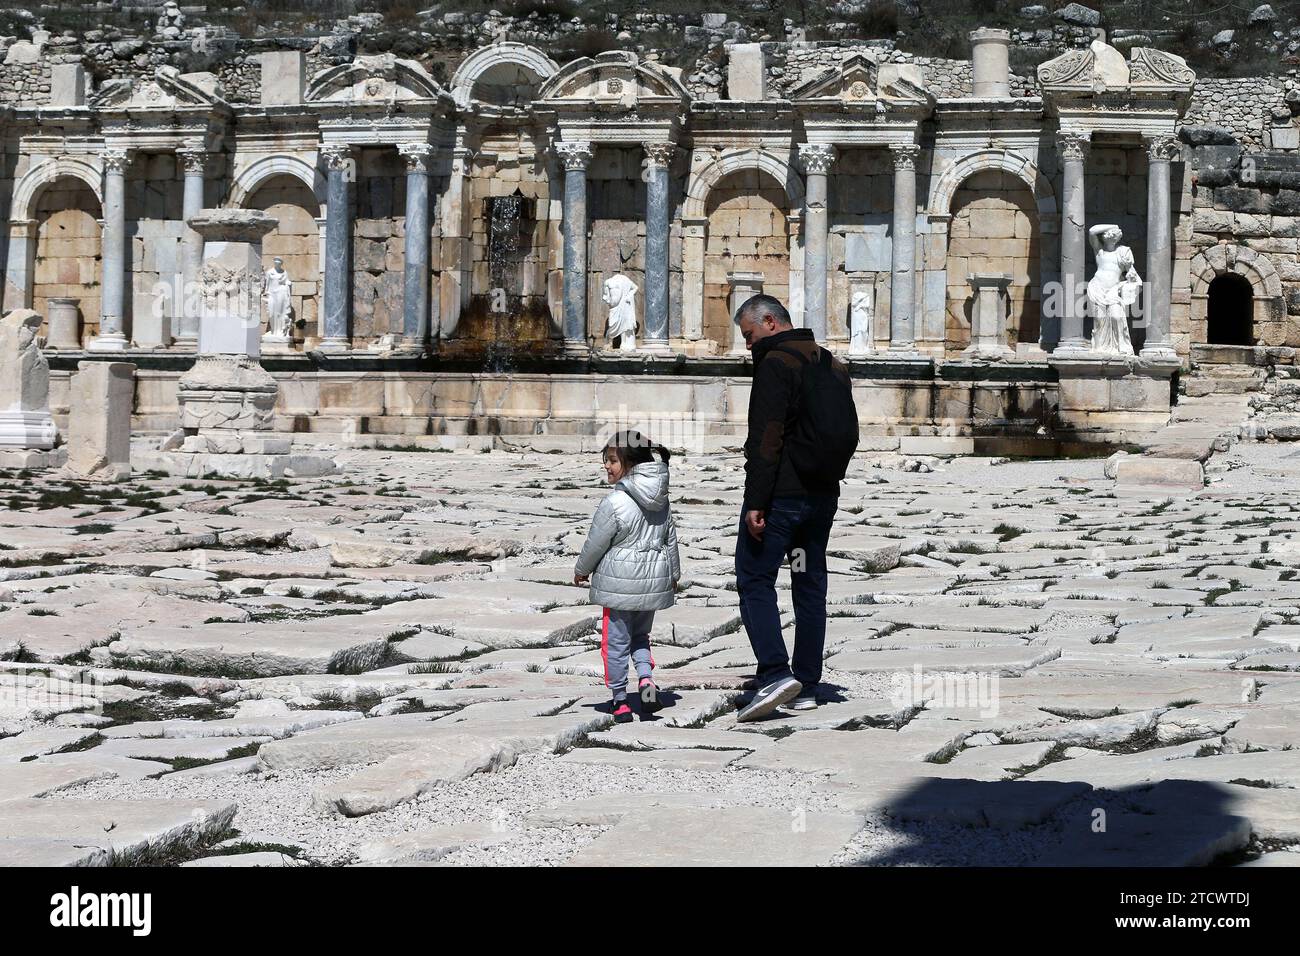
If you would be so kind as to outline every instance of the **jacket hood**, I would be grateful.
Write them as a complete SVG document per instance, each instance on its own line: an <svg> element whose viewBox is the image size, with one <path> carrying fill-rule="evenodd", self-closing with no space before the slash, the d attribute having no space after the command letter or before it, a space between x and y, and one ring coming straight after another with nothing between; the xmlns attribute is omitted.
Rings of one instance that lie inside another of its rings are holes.
<svg viewBox="0 0 1300 956"><path fill-rule="evenodd" d="M615 485L625 491L643 509L648 512L658 512L668 507L669 477L668 465L663 462L655 461L636 465L629 474Z"/></svg>

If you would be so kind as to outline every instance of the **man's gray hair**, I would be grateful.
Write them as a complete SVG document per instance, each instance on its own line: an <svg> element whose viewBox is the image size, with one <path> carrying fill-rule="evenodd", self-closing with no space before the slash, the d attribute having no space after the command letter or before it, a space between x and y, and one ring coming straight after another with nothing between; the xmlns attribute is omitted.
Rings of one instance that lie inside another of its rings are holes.
<svg viewBox="0 0 1300 956"><path fill-rule="evenodd" d="M737 310L733 318L733 323L739 326L742 320L746 318L756 323L770 316L777 326L792 326L792 321L788 312L781 302L773 296L759 293L746 300Z"/></svg>

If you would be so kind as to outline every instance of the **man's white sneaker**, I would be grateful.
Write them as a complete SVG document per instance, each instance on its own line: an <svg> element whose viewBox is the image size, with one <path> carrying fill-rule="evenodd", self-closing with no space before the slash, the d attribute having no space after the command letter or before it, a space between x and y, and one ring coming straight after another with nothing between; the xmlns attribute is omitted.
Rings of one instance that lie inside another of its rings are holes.
<svg viewBox="0 0 1300 956"><path fill-rule="evenodd" d="M810 693L801 693L786 705L786 710L797 711L809 711L814 710L818 707L818 703L814 694Z"/></svg>
<svg viewBox="0 0 1300 956"><path fill-rule="evenodd" d="M800 682L791 677L783 677L759 689L750 702L737 713L738 722L751 721L766 716L798 695L802 689Z"/></svg>

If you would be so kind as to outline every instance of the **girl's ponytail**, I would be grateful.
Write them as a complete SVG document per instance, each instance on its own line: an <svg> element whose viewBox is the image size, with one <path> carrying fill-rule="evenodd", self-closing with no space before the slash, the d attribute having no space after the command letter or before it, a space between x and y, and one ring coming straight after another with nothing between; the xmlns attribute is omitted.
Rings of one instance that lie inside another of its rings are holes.
<svg viewBox="0 0 1300 956"><path fill-rule="evenodd" d="M665 447L658 444L651 445L651 450L659 455L660 459L664 464L668 464L671 457L671 452Z"/></svg>

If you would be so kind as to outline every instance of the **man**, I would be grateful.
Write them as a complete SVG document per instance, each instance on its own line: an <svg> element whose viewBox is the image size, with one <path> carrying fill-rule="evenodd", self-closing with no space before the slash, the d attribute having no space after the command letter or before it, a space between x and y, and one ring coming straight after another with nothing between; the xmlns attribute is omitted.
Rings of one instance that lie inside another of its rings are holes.
<svg viewBox="0 0 1300 956"><path fill-rule="evenodd" d="M756 720L788 703L796 710L815 709L825 640L827 579L826 546L836 510L843 464L811 469L793 456L795 431L819 428L806 420L804 377L819 362L837 399L850 403L838 415L841 435L850 427L852 446L856 446L857 426L847 368L819 347L811 330L793 328L787 309L774 297L760 294L749 298L733 316L752 355L754 369L748 417L745 491L735 556L741 616L757 661L757 692L738 714L738 721ZM776 598L776 575L789 556L796 625L793 660L787 656Z"/></svg>

